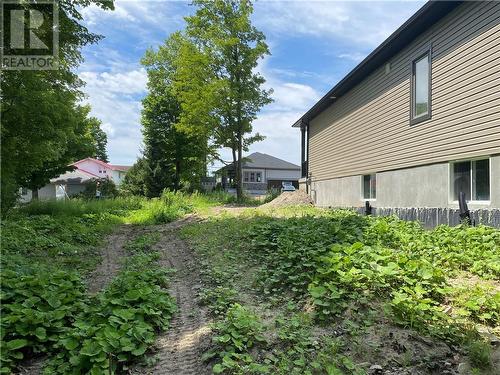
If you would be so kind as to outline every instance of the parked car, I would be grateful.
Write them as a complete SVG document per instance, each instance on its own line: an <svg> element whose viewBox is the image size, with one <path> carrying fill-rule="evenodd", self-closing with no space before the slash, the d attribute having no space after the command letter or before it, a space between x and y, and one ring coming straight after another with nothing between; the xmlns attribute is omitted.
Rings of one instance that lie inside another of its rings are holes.
<svg viewBox="0 0 500 375"><path fill-rule="evenodd" d="M296 190L291 181L283 181L282 183L282 187L281 191L284 192L289 191L287 192L292 192Z"/></svg>

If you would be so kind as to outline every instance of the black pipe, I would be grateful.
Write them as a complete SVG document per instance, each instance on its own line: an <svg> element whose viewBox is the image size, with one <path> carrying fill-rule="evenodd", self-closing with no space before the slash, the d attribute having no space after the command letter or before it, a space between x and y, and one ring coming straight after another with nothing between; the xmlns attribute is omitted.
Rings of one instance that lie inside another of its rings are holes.
<svg viewBox="0 0 500 375"><path fill-rule="evenodd" d="M365 204L365 215L367 216L372 215L372 206L371 206L369 201L366 201Z"/></svg>
<svg viewBox="0 0 500 375"><path fill-rule="evenodd" d="M470 212L468 208L467 203L464 192L459 192L458 203L459 201L459 216L461 220L461 222L466 224L469 225L474 225L474 223L471 218Z"/></svg>

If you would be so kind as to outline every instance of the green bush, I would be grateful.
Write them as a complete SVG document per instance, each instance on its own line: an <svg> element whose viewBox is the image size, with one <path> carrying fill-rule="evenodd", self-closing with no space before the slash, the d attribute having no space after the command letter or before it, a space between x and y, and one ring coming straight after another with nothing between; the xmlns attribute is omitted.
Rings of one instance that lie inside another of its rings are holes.
<svg viewBox="0 0 500 375"><path fill-rule="evenodd" d="M257 346L266 344L266 340L262 334L264 329L257 316L244 307L238 304L234 304L228 310L224 320L219 322L214 325L215 335L213 339L216 346L204 355L204 359L215 358L217 362L212 369L215 374L222 373L235 373L244 374L254 373L258 374L267 373L267 366L256 363L250 352L251 349Z"/></svg>
<svg viewBox="0 0 500 375"><path fill-rule="evenodd" d="M101 194L99 198L114 198L118 196L119 192L115 184L112 179L106 178L101 178L97 180L91 180L85 184L85 190L81 193L82 197L88 199L92 199L96 198L96 191L99 190Z"/></svg>
<svg viewBox="0 0 500 375"><path fill-rule="evenodd" d="M11 213L12 215L23 214L30 216L41 215L50 215L54 217L62 216L69 217L67 216L80 217L89 214L109 214L119 216L123 216L127 215L129 211L141 209L144 198L132 197L126 198L122 198L95 200L88 200L76 198L65 200L44 200L32 201Z"/></svg>
<svg viewBox="0 0 500 375"><path fill-rule="evenodd" d="M27 356L39 353L44 353L52 351L60 337L66 333L69 327L81 311L87 308L87 299L84 286L79 276L75 274L62 271L50 271L42 269L33 269L28 265L24 265L23 269L2 269L2 287L1 302L2 306L1 329L1 350L2 366L1 373L8 373L21 360Z"/></svg>
<svg viewBox="0 0 500 375"><path fill-rule="evenodd" d="M166 330L175 308L175 303L165 290L166 284L166 273L155 264L158 254L139 254L129 259L124 269L103 293L99 294L93 302L77 318L70 329L60 336L55 348L58 352L48 363L44 373L74 374L79 373L106 374L124 370L128 364L140 358L155 341L155 333L159 330Z"/></svg>
<svg viewBox="0 0 500 375"><path fill-rule="evenodd" d="M276 198L281 194L281 191L279 189L273 188L269 190L268 190L264 199L263 203L267 203L270 202Z"/></svg>
<svg viewBox="0 0 500 375"><path fill-rule="evenodd" d="M424 230L417 222L407 222L394 218L366 217L340 210L322 214L319 218L310 216L283 219L269 218L255 218L246 235L248 246L262 267L257 282L266 295L299 298L309 296L314 304L317 317L323 319L341 315L353 303L361 304L376 300L388 300L396 322L450 340L463 340L467 332L468 321L444 313L443 304L454 297L445 277L460 271L466 271L486 277L497 277L499 264L500 231L482 226L474 228L459 226L453 228L441 226L431 231ZM460 317L494 326L498 324L498 295L472 288L469 295L455 298L454 310Z"/></svg>

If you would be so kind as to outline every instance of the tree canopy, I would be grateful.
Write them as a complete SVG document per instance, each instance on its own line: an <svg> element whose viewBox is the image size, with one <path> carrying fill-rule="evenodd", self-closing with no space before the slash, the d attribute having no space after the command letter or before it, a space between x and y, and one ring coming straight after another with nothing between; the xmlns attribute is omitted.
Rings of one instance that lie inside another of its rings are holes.
<svg viewBox="0 0 500 375"><path fill-rule="evenodd" d="M211 160L219 158L217 150L221 148L231 149L235 167L238 198L242 198L241 162L243 150L247 152L249 145L264 138L253 132L252 123L260 109L271 101L271 90L262 89L265 80L256 70L259 60L269 53L264 35L253 26L250 19L253 9L250 1L213 0L195 0L194 5L198 8L194 15L186 18L186 30L172 34L157 51L149 50L143 60L148 72L148 94L143 103L142 121L145 147L144 160L146 166L147 186L151 187L150 195L157 195L161 187L178 188L180 178L193 183L205 171L203 165Z"/></svg>
<svg viewBox="0 0 500 375"><path fill-rule="evenodd" d="M228 0L195 0L194 3L198 8L195 15L186 18L187 25L186 36L192 47L180 54L179 71L175 84L182 110L180 122L183 128L196 132L205 128L215 146L231 148L236 173L235 177L238 199L242 199L242 154L253 143L263 139L259 134L253 134L252 124L261 108L272 101L271 97L272 91L261 88L266 81L256 70L259 60L270 53L263 34L252 25L250 18L253 11L252 3L247 0L238 1ZM192 120L202 119L201 123Z"/></svg>
<svg viewBox="0 0 500 375"><path fill-rule="evenodd" d="M175 94L172 83L175 76L180 51L184 48L186 42L179 33L175 33L156 51L149 49L142 60L142 64L146 67L148 78L148 93L142 102L143 107L141 120L144 146L144 183L145 195L150 197L159 196L164 189L178 190L181 186L185 188L199 186L200 178L204 175L207 151L207 138L203 133L195 132L184 132L178 128L181 109L178 99Z"/></svg>
<svg viewBox="0 0 500 375"><path fill-rule="evenodd" d="M82 17L80 11L84 7L94 4L104 9L113 9L113 1L91 0L63 0L59 2L59 69L39 71L15 70L3 71L0 77L1 93L1 139L2 143L1 194L2 212L14 204L19 186L40 187L49 179L56 176L67 167L68 162L87 152L91 155L105 157L103 150L105 139L102 132L97 129L99 123L97 119L89 118L87 109L79 104L84 97L80 87L84 84L78 77L74 70L82 60L80 49L86 45L98 42L102 37L92 33L81 24Z"/></svg>

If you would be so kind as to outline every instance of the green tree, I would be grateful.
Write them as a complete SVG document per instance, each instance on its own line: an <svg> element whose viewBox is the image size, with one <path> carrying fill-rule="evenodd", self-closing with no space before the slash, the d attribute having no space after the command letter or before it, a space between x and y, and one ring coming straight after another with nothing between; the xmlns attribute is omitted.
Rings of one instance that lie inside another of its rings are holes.
<svg viewBox="0 0 500 375"><path fill-rule="evenodd" d="M148 173L146 162L144 157L140 157L135 163L127 172L120 186L120 191L127 195L138 195L145 196L146 194L145 183Z"/></svg>
<svg viewBox="0 0 500 375"><path fill-rule="evenodd" d="M109 159L107 153L107 141L108 143L107 135L102 129L102 121L94 117L89 117L87 120L89 124L90 137L93 145L94 150L91 156L92 157L105 162L108 163Z"/></svg>
<svg viewBox="0 0 500 375"><path fill-rule="evenodd" d="M141 63L146 67L148 75L148 94L143 101L143 108L141 121L143 130L145 174L145 195L150 197L159 196L165 188L176 190L182 187L191 187L199 185L200 178L205 172L207 138L202 134L193 132L189 133L179 130L178 125L181 109L173 88L172 81L175 76L179 51L186 42L179 33L175 33L156 51L148 49Z"/></svg>
<svg viewBox="0 0 500 375"><path fill-rule="evenodd" d="M0 112L1 120L1 206L3 212L14 204L18 188L40 174L53 177L58 174L69 144L74 144L72 137L80 132L76 128L81 127L79 103L83 96L80 90L83 84L74 71L82 59L80 50L83 46L97 42L101 37L90 32L81 23L82 17L80 12L82 8L94 4L105 9L113 9L113 1L91 0L60 0L59 5L59 68L55 70L39 71L2 71L0 78L1 93L0 98L2 104Z"/></svg>
<svg viewBox="0 0 500 375"><path fill-rule="evenodd" d="M253 134L252 123L261 108L272 101L270 97L272 90L266 90L261 87L266 81L255 69L260 59L270 53L263 33L257 30L251 23L250 17L253 11L253 6L249 0L195 0L194 4L198 7L196 14L186 18L187 25L186 36L193 47L183 49L180 55L179 68L175 82L177 97L181 104L181 126L198 132L202 128L206 128L215 146L231 148L235 172L238 200L242 199L242 153L253 143L264 138L258 134Z"/></svg>
<svg viewBox="0 0 500 375"><path fill-rule="evenodd" d="M38 189L49 183L50 179L74 168L69 165L73 162L88 157L98 157L102 155L106 156L106 146L107 140L106 135L100 128L101 121L93 117L88 117L90 110L90 106L77 106L68 112L72 116L66 117L66 122L65 144L59 144L59 151L58 156L50 160L46 160L42 166L20 177L18 181L22 187L26 187L32 190L33 199L38 199Z"/></svg>

